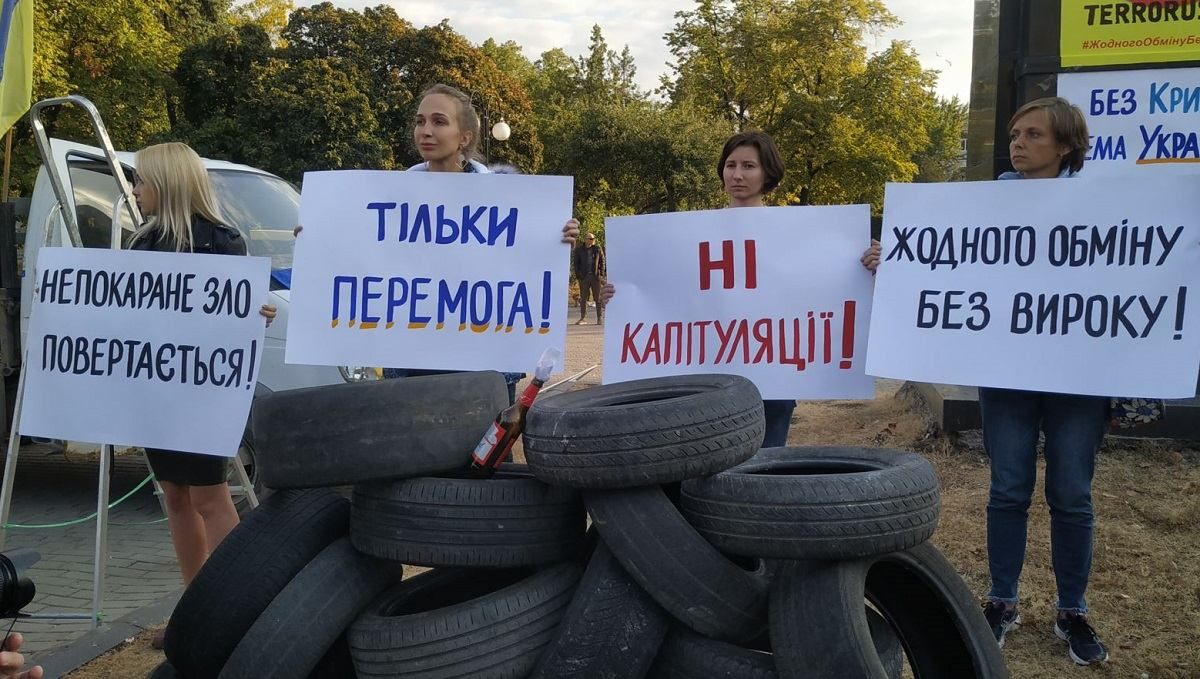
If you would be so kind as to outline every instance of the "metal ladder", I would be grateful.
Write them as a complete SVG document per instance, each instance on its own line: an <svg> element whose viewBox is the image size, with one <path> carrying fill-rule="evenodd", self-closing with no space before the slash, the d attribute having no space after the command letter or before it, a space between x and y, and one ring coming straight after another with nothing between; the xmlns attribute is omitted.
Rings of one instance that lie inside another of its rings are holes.
<svg viewBox="0 0 1200 679"><path fill-rule="evenodd" d="M118 188L118 196L112 207L110 249L121 249L121 209L126 210L134 224L142 224L142 217L102 119L94 104L84 97L74 95L39 101L31 107L29 117L40 156L54 192L56 203L48 213L44 227L44 245L49 246L61 241L61 231L64 226L71 247L83 247L76 215L54 157L49 137L41 115L46 109L61 106L76 106L83 110L90 120L98 146L104 151L105 159ZM102 616L103 590L108 554L109 497L113 459L113 446L104 443L101 447L96 520L96 537L92 608L90 612L30 615L32 619L90 620L92 628L98 627ZM0 495L0 550L4 546L11 510L12 497L20 442L19 425L23 401L27 366L23 357L21 367ZM231 459L239 485L231 487L231 492L246 497L251 507L257 507L258 500L240 454ZM156 497L166 514L161 486L155 478L153 482Z"/></svg>

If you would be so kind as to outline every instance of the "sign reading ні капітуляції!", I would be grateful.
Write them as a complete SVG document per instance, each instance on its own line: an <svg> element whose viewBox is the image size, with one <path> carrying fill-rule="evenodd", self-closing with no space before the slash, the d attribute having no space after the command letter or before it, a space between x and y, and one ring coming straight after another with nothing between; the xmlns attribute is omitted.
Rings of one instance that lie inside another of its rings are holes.
<svg viewBox="0 0 1200 679"><path fill-rule="evenodd" d="M1171 174L1194 174L1196 190L1200 190L1200 68L1165 68L1150 70L1063 73L1058 76L1058 95L1078 106L1085 116L1090 137L1090 147L1085 167L1086 177L1107 175L1126 176L1135 173ZM1200 43L1196 48L1196 56L1200 58Z"/></svg>
<svg viewBox="0 0 1200 679"><path fill-rule="evenodd" d="M26 383L19 431L24 435L186 451L232 457L238 450L251 404L262 352L266 324L258 309L267 299L270 261L266 258L74 248L44 248L38 254L33 307L27 337Z"/></svg>
<svg viewBox="0 0 1200 679"><path fill-rule="evenodd" d="M1200 362L1200 324L1196 285L1200 277L1200 195L1191 176L1086 179L1086 175L1076 178L934 184L888 184L886 191L881 265L878 272L867 362L868 374L927 382L1106 396L1181 398L1193 396Z"/></svg>
<svg viewBox="0 0 1200 679"><path fill-rule="evenodd" d="M1160 63L1196 60L1200 47L1200 3L1196 0L1062 0L1060 47L1061 64L1065 67Z"/></svg>
<svg viewBox="0 0 1200 679"><path fill-rule="evenodd" d="M746 208L609 218L606 222L608 274L617 291L606 311L603 378L608 383L658 376L705 373L739 374L753 381L765 399L873 398L875 381L864 373L865 327L871 312L871 277L859 260L871 237L868 205Z"/></svg>
<svg viewBox="0 0 1200 679"><path fill-rule="evenodd" d="M322 365L361 365L421 369L525 371L534 366L547 346L564 351L569 251L561 241L561 230L572 211L572 178L497 174L364 171L332 171L305 174L300 210L301 232L296 246L287 335L286 362Z"/></svg>

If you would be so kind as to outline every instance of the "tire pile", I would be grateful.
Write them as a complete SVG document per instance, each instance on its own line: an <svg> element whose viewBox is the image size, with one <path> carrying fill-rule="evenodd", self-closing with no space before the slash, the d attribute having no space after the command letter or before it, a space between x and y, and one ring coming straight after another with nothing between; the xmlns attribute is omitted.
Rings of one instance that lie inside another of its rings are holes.
<svg viewBox="0 0 1200 679"><path fill-rule="evenodd" d="M508 397L499 373L465 373L285 392L261 399L252 415L262 477L275 491L224 540L181 598L166 631L167 662L150 676L196 679L339 677L530 679L899 678L906 654L914 676L925 678L1007 677L1002 658L974 598L946 560L926 542L937 526L938 481L923 457L896 451L825 448L758 450L764 431L761 397L751 382L732 376L691 376L644 380L543 397L530 410L523 441L528 465L505 464L492 478L471 478L463 472L471 448ZM402 564L430 569L401 581ZM327 487L353 485L352 502Z"/></svg>

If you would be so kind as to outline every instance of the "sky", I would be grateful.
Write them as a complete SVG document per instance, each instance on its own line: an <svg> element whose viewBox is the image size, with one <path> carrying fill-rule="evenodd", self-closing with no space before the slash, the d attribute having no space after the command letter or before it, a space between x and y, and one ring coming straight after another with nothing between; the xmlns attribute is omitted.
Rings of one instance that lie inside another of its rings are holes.
<svg viewBox="0 0 1200 679"><path fill-rule="evenodd" d="M638 85L646 89L657 88L660 76L668 72L671 57L663 37L674 25L674 12L694 8L695 0L506 0L502 2L478 0L333 0L337 7L356 9L383 4L393 5L401 16L417 26L431 25L447 18L454 29L478 45L491 36L499 42L513 40L522 46L526 57L535 61L543 51L560 46L570 55L578 56L587 50L592 25L599 23L611 48L619 51L627 43L636 61ZM889 10L905 23L867 43L873 51L886 47L892 39L909 40L926 68L940 70L938 92L942 97L958 96L963 102L969 101L973 4L967 0L885 0ZM297 6L315 5L320 0L295 0Z"/></svg>

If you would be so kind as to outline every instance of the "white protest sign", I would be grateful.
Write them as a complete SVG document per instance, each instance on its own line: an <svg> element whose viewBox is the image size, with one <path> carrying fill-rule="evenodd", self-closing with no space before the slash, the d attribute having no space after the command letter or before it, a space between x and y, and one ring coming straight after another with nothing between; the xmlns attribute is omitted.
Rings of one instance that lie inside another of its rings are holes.
<svg viewBox="0 0 1200 679"><path fill-rule="evenodd" d="M1166 177L1045 179L945 184L889 184L886 188L882 262L878 271L866 371L877 376L929 382L1105 396L1192 397L1200 363L1200 295L1194 288L1200 276L1200 195L1190 177Z"/></svg>
<svg viewBox="0 0 1200 679"><path fill-rule="evenodd" d="M561 229L572 213L572 178L490 174L362 171L306 173L299 216L304 227L296 246L287 343L286 362L325 365L368 365L405 368L530 371L547 346L564 352L569 250L561 241Z"/></svg>
<svg viewBox="0 0 1200 679"><path fill-rule="evenodd" d="M248 416L262 354L266 322L258 311L267 298L270 262L267 258L73 248L45 248L39 253L32 313L27 338L26 384L19 431L25 435L185 451L231 457L236 454Z"/></svg>
<svg viewBox="0 0 1200 679"><path fill-rule="evenodd" d="M767 399L874 398L874 380L864 374L867 323L870 315L872 278L859 261L870 240L868 206L818 207L747 208L610 218L606 222L608 274L617 291L606 311L604 351L604 382L610 383L657 376L688 374L739 374L751 379Z"/></svg>
<svg viewBox="0 0 1200 679"><path fill-rule="evenodd" d="M1200 173L1200 67L1145 70L1067 73L1058 75L1058 94L1079 107L1086 117L1091 144L1084 171L1087 176L1127 176L1132 173L1175 174ZM1194 183L1192 190L1200 190Z"/></svg>

